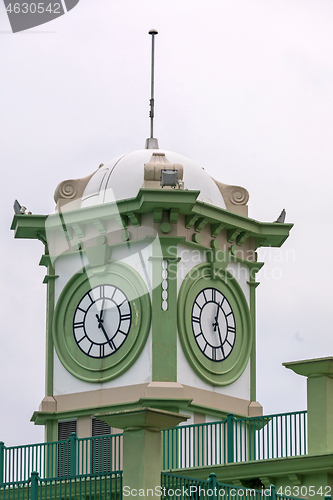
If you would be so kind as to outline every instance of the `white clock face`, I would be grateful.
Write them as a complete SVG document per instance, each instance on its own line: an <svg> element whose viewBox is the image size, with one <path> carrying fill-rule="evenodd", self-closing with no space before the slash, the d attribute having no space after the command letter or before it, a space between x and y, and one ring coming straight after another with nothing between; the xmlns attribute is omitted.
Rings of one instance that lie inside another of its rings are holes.
<svg viewBox="0 0 333 500"><path fill-rule="evenodd" d="M108 284L104 284L95 287L88 291L82 298L76 308L73 321L73 332L75 340L79 348L88 356L94 358L104 358L113 354L122 346L126 339L130 330L131 324L131 309L130 304L126 296L120 288Z"/></svg>
<svg viewBox="0 0 333 500"><path fill-rule="evenodd" d="M214 288L204 288L197 296L193 304L191 321L193 333L197 344L203 354L209 359L215 362L220 362L226 359L232 351L236 340L236 326L234 314L227 298L218 290Z"/></svg>

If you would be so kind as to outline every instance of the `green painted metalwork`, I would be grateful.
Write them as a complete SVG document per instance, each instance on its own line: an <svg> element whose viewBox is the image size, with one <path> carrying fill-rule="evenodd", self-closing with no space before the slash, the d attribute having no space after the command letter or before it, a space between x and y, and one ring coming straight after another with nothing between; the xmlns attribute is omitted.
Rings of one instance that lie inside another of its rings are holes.
<svg viewBox="0 0 333 500"><path fill-rule="evenodd" d="M276 458L307 455L307 432L306 411L296 412L256 417L235 418L231 413L223 421L202 424L182 425L173 429L162 431L162 470L187 468Z"/></svg>
<svg viewBox="0 0 333 500"><path fill-rule="evenodd" d="M31 487L30 492L31 496L31 500L38 500L38 482L39 478L38 476L38 472L35 471L31 473L30 484L31 482Z"/></svg>
<svg viewBox="0 0 333 500"><path fill-rule="evenodd" d="M104 474L74 476L73 478L63 477L48 479L39 477L38 472L34 471L27 480L8 484L5 486L0 486L0 500L44 500L48 499L57 500L69 500L81 498L88 500L104 499L105 500L122 500L122 471L112 472Z"/></svg>
<svg viewBox="0 0 333 500"><path fill-rule="evenodd" d="M4 449L5 447L4 442L0 442L0 487L3 483L4 477L3 478L4 464Z"/></svg>
<svg viewBox="0 0 333 500"><path fill-rule="evenodd" d="M228 463L233 463L234 461L234 422L235 420L233 415L228 413L226 421L227 429L227 459Z"/></svg>
<svg viewBox="0 0 333 500"><path fill-rule="evenodd" d="M286 457L305 455L307 450L306 411L256 417L235 418L231 413L225 420L217 422L181 426L168 430L162 431L162 470L169 470ZM43 481L69 480L76 478L105 476L112 471L116 473L122 470L122 434L83 438L78 438L73 433L68 440L37 444L9 447L0 442L0 500L7 498L3 492L11 485L21 485L20 495L25 494L26 482L31 481L32 473L38 471L40 488Z"/></svg>
<svg viewBox="0 0 333 500"><path fill-rule="evenodd" d="M0 457L2 448L2 460L0 459L0 466L2 465L0 472L0 486L10 484L27 481L33 471L38 471L41 479L49 479L63 477L76 477L91 474L101 474L122 470L122 434L117 434L87 438L78 438L74 432L68 440L28 445L9 447L4 446L0 447Z"/></svg>
<svg viewBox="0 0 333 500"><path fill-rule="evenodd" d="M161 477L161 498L170 500L179 499L184 499L193 498L197 500L217 500L222 498L225 500L299 500L295 497L287 496L278 496L274 484L266 489L257 489L245 486L237 486L219 482L214 473L210 474L207 480L198 479L169 473L162 472Z"/></svg>

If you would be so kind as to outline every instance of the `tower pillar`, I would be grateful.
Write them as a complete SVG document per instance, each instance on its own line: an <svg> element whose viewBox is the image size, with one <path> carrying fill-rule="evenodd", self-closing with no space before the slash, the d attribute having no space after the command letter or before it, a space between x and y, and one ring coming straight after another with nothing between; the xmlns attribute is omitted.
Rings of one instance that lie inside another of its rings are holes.
<svg viewBox="0 0 333 500"><path fill-rule="evenodd" d="M333 453L333 421L332 417L333 411L333 357L328 357L287 363L283 365L297 373L307 377L307 388L308 440L308 453L312 454Z"/></svg>
<svg viewBox="0 0 333 500"><path fill-rule="evenodd" d="M181 422L186 421L188 417L177 413L151 408L138 408L105 414L98 414L98 419L105 421L108 425L119 428L124 430L123 439L123 492L131 496L136 495L145 497L155 495L156 487L159 487L161 483L161 462L162 458L161 439L161 431L175 427ZM144 496L139 494L140 489L144 491ZM148 490L154 491L149 493Z"/></svg>

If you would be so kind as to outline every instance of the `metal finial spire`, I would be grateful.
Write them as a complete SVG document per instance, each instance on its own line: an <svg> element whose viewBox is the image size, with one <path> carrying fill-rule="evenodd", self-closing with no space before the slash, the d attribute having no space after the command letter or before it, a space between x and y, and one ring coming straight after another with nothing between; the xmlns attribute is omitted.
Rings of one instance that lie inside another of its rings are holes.
<svg viewBox="0 0 333 500"><path fill-rule="evenodd" d="M146 140L146 149L158 149L158 143L157 139L154 139L153 134L154 107L154 68L155 36L158 34L157 30L153 29L148 32L152 37L152 45L151 68L151 89L150 108L149 112L150 122L150 138Z"/></svg>

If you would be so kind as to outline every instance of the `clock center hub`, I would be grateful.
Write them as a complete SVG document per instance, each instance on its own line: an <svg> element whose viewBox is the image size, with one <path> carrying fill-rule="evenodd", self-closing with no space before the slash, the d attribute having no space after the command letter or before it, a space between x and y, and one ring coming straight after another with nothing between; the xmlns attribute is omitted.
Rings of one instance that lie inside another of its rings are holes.
<svg viewBox="0 0 333 500"><path fill-rule="evenodd" d="M218 311L220 312L218 319L216 321L217 311L217 305L213 302L209 302L203 307L201 315L202 330L207 341L212 347L219 347L221 344L221 339L224 343L225 339L227 330L227 325L223 313L221 314L222 311Z"/></svg>
<svg viewBox="0 0 333 500"><path fill-rule="evenodd" d="M85 321L87 336L90 341L96 344L105 344L106 338L101 327L103 326L109 337L112 338L118 330L120 322L120 315L119 310L115 302L108 298L105 298L103 303L103 299L96 300L87 311ZM102 313L102 319L100 318Z"/></svg>

